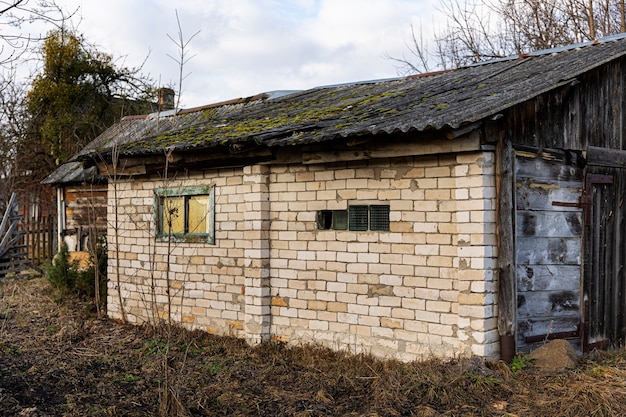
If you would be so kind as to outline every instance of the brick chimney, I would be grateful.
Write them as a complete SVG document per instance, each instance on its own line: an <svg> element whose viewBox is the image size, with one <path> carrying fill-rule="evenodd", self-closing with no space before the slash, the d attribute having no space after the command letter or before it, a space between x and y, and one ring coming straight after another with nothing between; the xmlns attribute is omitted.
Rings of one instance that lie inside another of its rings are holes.
<svg viewBox="0 0 626 417"><path fill-rule="evenodd" d="M158 90L158 107L160 111L171 110L175 108L175 93L173 89L164 87Z"/></svg>

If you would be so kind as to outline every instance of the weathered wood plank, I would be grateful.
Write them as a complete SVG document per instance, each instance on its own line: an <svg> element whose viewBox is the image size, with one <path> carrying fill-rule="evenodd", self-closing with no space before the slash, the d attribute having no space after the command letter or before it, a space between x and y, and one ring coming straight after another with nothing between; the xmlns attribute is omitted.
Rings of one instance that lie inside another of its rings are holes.
<svg viewBox="0 0 626 417"><path fill-rule="evenodd" d="M558 290L579 291L580 285L581 271L580 266L576 265L518 265L516 269L517 281L517 290L521 292L553 290Z"/></svg>
<svg viewBox="0 0 626 417"><path fill-rule="evenodd" d="M517 236L556 237L578 237L582 236L583 227L582 212L564 211L518 211L516 214L516 232Z"/></svg>
<svg viewBox="0 0 626 417"><path fill-rule="evenodd" d="M498 266L499 270L498 291L498 329L500 336L514 336L516 327L515 288L516 284L515 267L514 230L513 224L514 212L514 193L513 189L515 160L510 140L500 140L497 145L496 168L497 212L498 224L497 232L498 242Z"/></svg>
<svg viewBox="0 0 626 417"><path fill-rule="evenodd" d="M581 259L581 240L578 238L546 238L518 237L516 251L517 252L516 261L517 265L580 265Z"/></svg>
<svg viewBox="0 0 626 417"><path fill-rule="evenodd" d="M587 163L590 165L620 168L626 168L626 151L622 150L611 149L589 146L587 149L586 155Z"/></svg>
<svg viewBox="0 0 626 417"><path fill-rule="evenodd" d="M316 152L302 152L302 163L306 164L325 163L395 157L425 155L447 153L453 153L480 150L480 136L476 133L472 133L456 139L446 141L438 140L405 141L396 143L388 143L377 145L372 144L365 149L357 148L349 150L337 150L331 153L327 150Z"/></svg>
<svg viewBox="0 0 626 417"><path fill-rule="evenodd" d="M577 331L579 322L577 317L572 316L570 317L562 317L554 318L554 317L534 319L528 319L520 320L519 329L520 336L523 338L528 336L545 335L560 332Z"/></svg>
<svg viewBox="0 0 626 417"><path fill-rule="evenodd" d="M546 342L544 340L534 343L528 343L524 338L531 337L544 336L564 332L574 332L578 331L579 319L576 315L569 317L532 318L520 320L518 325L517 344L520 351L527 352ZM568 338L566 339L574 341L574 347L579 349L579 338Z"/></svg>
<svg viewBox="0 0 626 417"><path fill-rule="evenodd" d="M110 176L112 177L116 175L124 176L137 175L141 175L146 174L146 165L126 166L122 166L115 170L110 166L104 163L99 162L96 164L99 174L105 176Z"/></svg>
<svg viewBox="0 0 626 417"><path fill-rule="evenodd" d="M515 155L518 155L516 166L516 175L519 177L529 177L563 181L581 181L583 173L583 168L578 166L575 160L571 160L577 155L563 153L557 157L551 152L544 154L535 154L528 152L523 152L518 150Z"/></svg>
<svg viewBox="0 0 626 417"><path fill-rule="evenodd" d="M7 207L0 224L0 235L5 233L5 229L9 226L9 224L12 220L16 197L16 193L13 192L8 203L6 207Z"/></svg>
<svg viewBox="0 0 626 417"><path fill-rule="evenodd" d="M559 207L559 211L580 211L579 207L570 207L557 206L561 203L565 203L574 204L578 203L581 196L583 187L582 182L576 181L566 181L542 182L529 178L517 178L516 185L517 190L516 197L516 206L518 210L554 210L554 207Z"/></svg>
<svg viewBox="0 0 626 417"><path fill-rule="evenodd" d="M525 318L542 318L542 319L566 316L575 317L579 317L580 309L580 295L579 291L546 291L518 292L517 297L517 314L520 321ZM554 331L563 331L563 329L555 328Z"/></svg>
<svg viewBox="0 0 626 417"><path fill-rule="evenodd" d="M21 265L29 265L29 262L30 263L28 259L14 259L16 260L6 261L0 261L0 269L13 268L15 268ZM22 255L26 257L27 254Z"/></svg>

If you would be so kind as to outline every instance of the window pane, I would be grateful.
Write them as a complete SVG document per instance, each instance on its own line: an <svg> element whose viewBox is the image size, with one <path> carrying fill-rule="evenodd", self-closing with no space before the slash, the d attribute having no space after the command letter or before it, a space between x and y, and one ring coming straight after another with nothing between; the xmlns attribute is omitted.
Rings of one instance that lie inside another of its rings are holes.
<svg viewBox="0 0 626 417"><path fill-rule="evenodd" d="M346 230L348 227L348 214L346 210L333 210L332 228L335 230Z"/></svg>
<svg viewBox="0 0 626 417"><path fill-rule="evenodd" d="M389 231L390 222L389 219L389 215L390 209L388 205L371 205L370 208L370 230L375 231Z"/></svg>
<svg viewBox="0 0 626 417"><path fill-rule="evenodd" d="M333 216L331 210L322 210L317 212L317 225L319 230L327 230L331 229L332 225L332 220Z"/></svg>
<svg viewBox="0 0 626 417"><path fill-rule="evenodd" d="M208 195L189 196L188 207L188 224L189 226L188 233L201 234L208 234L210 231L210 223L209 219L210 211L210 199Z"/></svg>
<svg viewBox="0 0 626 417"><path fill-rule="evenodd" d="M349 206L349 230L354 231L368 231L368 206Z"/></svg>
<svg viewBox="0 0 626 417"><path fill-rule="evenodd" d="M166 234L173 233L177 234L184 233L184 201L183 197L163 197L162 216L162 232Z"/></svg>

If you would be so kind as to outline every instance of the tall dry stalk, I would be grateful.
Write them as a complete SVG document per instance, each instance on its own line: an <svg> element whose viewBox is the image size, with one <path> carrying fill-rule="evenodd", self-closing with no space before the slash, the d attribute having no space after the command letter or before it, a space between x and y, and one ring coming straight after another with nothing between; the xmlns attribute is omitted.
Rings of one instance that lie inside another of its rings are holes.
<svg viewBox="0 0 626 417"><path fill-rule="evenodd" d="M110 201L113 207L113 222L108 226L112 229L113 247L115 278L116 290L122 322L127 323L128 321L124 306L124 302L121 289L121 271L119 243L120 230L119 213L120 209L119 204L119 200L120 158L120 149L116 140L111 151L111 163L107 164L102 157L101 159L105 170L110 190L112 187L113 197Z"/></svg>

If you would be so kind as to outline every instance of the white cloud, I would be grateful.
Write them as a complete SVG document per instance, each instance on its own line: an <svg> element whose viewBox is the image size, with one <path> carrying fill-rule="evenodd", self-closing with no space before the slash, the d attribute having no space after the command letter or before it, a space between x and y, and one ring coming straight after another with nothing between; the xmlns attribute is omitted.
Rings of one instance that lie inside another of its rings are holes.
<svg viewBox="0 0 626 417"><path fill-rule="evenodd" d="M177 84L178 66L169 56L180 53L166 35L178 37L175 13L177 9L186 39L200 30L189 46L189 54L193 56L183 70L189 74L183 84L183 104L189 107L272 90L309 88L314 86L396 76L394 63L384 58L385 52L398 57L405 51L411 23L428 22L424 34L430 34L433 11L430 0L134 0L109 0L105 2L89 0L65 0L68 8L79 4L83 20L79 27L89 41L116 57L125 56L126 66L138 66L151 51L144 69L163 84Z"/></svg>

